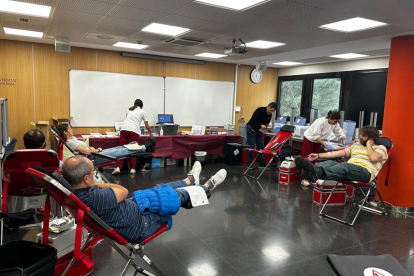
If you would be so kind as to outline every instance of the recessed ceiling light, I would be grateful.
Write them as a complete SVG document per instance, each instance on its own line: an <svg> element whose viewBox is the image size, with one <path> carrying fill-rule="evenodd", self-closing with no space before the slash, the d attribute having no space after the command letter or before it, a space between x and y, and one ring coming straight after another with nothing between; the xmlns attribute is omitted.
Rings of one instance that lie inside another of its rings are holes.
<svg viewBox="0 0 414 276"><path fill-rule="evenodd" d="M44 17L49 17L51 9L51 7L42 5L24 3L15 1L3 0L4 1L0 1L0 11L10 13L22 14L35 16Z"/></svg>
<svg viewBox="0 0 414 276"><path fill-rule="evenodd" d="M115 44L112 46L119 47L127 48L138 49L143 49L149 47L148 45L137 44L133 43L119 42Z"/></svg>
<svg viewBox="0 0 414 276"><path fill-rule="evenodd" d="M176 36L187 32L191 30L190 29L179 27L168 25L156 23L153 23L142 29L142 31L147 32L159 34L169 35Z"/></svg>
<svg viewBox="0 0 414 276"><path fill-rule="evenodd" d="M370 56L368 55L359 54L351 53L346 53L348 54L333 55L328 57L342 59L347 59L360 58Z"/></svg>
<svg viewBox="0 0 414 276"><path fill-rule="evenodd" d="M337 31L344 32L353 32L380 27L388 25L389 24L377 21L376 21L358 17L354 18L337 22L320 26L320 28Z"/></svg>
<svg viewBox="0 0 414 276"><path fill-rule="evenodd" d="M195 55L196 56L204 57L213 58L221 58L227 56L227 55L220 54L208 53L203 53Z"/></svg>
<svg viewBox="0 0 414 276"><path fill-rule="evenodd" d="M235 10L243 10L248 9L266 2L271 1L269 0L219 0L198 0L194 2L220 7Z"/></svg>
<svg viewBox="0 0 414 276"><path fill-rule="evenodd" d="M247 43L246 42L246 46L253 48L265 49L287 45L284 43L274 42L259 40L251 42Z"/></svg>
<svg viewBox="0 0 414 276"><path fill-rule="evenodd" d="M273 63L273 64L278 65L286 66L295 65L300 65L304 63L296 62L286 61L284 62Z"/></svg>
<svg viewBox="0 0 414 276"><path fill-rule="evenodd" d="M4 29L5 34L15 35L22 36L34 37L38 38L42 38L43 36L43 32L29 31L25 30L8 28L4 27L3 29Z"/></svg>

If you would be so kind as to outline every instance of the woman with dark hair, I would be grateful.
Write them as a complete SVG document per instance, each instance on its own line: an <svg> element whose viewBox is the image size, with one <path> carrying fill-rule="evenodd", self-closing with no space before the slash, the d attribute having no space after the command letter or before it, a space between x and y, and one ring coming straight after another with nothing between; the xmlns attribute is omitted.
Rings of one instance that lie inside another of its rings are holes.
<svg viewBox="0 0 414 276"><path fill-rule="evenodd" d="M138 140L138 139L141 134L140 126L142 121L144 121L145 126L150 134L151 130L148 121L148 117L146 113L143 109L143 103L141 99L136 99L133 106L128 109L126 114L126 118L122 124L121 127L119 145L122 146ZM130 169L130 173L133 174L136 172L136 158L129 158ZM120 174L120 169L123 165L123 159L116 161L116 166L112 174Z"/></svg>
<svg viewBox="0 0 414 276"><path fill-rule="evenodd" d="M330 110L325 118L320 118L314 121L312 125L305 131L303 139L302 148L302 158L307 158L309 154L314 153L319 153L322 145L324 146L326 151L332 151L333 147L324 141L329 137L332 132L334 135L342 140L343 147L346 145L345 138L345 134L339 124L338 124L341 118L341 116L339 112L335 110ZM306 181L302 181L302 185L307 186L310 184Z"/></svg>
<svg viewBox="0 0 414 276"><path fill-rule="evenodd" d="M131 150L124 146L119 146L102 150L100 147L96 149L92 147L88 147L85 142L79 140L73 135L73 131L70 125L66 124L61 124L57 126L59 134L67 143L67 147L75 151L87 154L90 153L100 153L117 158L124 157L135 153L144 152L154 152L155 138L153 137L149 137L147 143L144 145L139 146L135 149L131 149ZM88 158L92 160L95 165L99 165L104 163L111 162L111 160L99 157L94 157L88 154Z"/></svg>

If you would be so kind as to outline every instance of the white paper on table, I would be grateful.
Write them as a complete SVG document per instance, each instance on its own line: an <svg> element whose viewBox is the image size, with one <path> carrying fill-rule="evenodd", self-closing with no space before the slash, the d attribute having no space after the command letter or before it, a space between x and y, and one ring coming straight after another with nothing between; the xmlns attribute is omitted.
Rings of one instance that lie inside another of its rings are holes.
<svg viewBox="0 0 414 276"><path fill-rule="evenodd" d="M182 189L187 191L189 194L190 199L193 207L195 207L209 204L209 202L205 191L202 187L198 186L191 186L187 187L179 188L177 189Z"/></svg>

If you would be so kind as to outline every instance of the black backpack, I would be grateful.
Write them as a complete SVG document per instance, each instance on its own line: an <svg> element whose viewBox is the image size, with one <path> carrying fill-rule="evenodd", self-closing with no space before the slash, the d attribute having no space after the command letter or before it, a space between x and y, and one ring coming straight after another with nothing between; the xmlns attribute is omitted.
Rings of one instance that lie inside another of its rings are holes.
<svg viewBox="0 0 414 276"><path fill-rule="evenodd" d="M279 156L282 161L284 161L286 157L297 155L297 153L291 146L287 141L282 147L282 148L280 152Z"/></svg>
<svg viewBox="0 0 414 276"><path fill-rule="evenodd" d="M5 215L5 221L6 227L10 230L16 230L21 226L26 225L30 223L34 220L35 210L36 209L28 209L26 210L21 212L13 213L9 213Z"/></svg>

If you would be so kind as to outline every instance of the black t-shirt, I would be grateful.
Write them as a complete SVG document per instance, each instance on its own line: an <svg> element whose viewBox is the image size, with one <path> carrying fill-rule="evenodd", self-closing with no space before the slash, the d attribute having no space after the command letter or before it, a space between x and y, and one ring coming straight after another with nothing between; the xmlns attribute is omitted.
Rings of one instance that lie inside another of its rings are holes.
<svg viewBox="0 0 414 276"><path fill-rule="evenodd" d="M266 125L270 122L272 115L267 113L266 107L260 107L256 109L248 123L254 131L255 130L259 130L261 127L261 125Z"/></svg>

